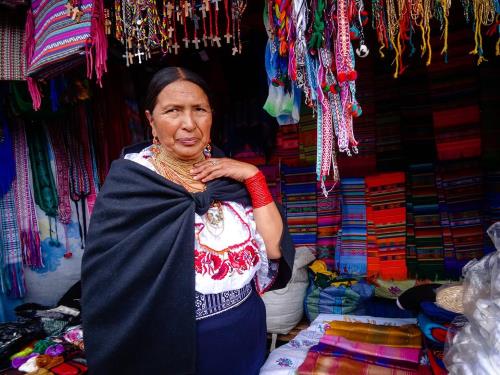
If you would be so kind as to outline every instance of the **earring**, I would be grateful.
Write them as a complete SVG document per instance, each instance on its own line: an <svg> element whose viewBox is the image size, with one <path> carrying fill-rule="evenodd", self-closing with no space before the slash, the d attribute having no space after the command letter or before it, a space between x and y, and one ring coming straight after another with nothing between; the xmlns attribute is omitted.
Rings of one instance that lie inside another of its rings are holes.
<svg viewBox="0 0 500 375"><path fill-rule="evenodd" d="M160 152L160 146L161 144L158 137L156 136L154 136L153 139L153 144L151 148L151 151L156 155L158 155Z"/></svg>
<svg viewBox="0 0 500 375"><path fill-rule="evenodd" d="M210 143L204 148L203 152L204 156L208 159L209 158L211 158L211 153L212 149Z"/></svg>

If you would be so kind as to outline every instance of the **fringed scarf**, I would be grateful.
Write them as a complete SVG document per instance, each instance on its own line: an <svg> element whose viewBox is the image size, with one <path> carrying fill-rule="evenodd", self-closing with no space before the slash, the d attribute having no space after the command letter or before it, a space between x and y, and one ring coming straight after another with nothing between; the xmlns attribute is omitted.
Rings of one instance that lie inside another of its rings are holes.
<svg viewBox="0 0 500 375"><path fill-rule="evenodd" d="M13 132L13 138L16 166L16 179L14 183L14 190L19 233L21 241L23 264L35 268L44 267L41 252L41 248L39 231L35 205L33 194L33 185L24 122L18 121Z"/></svg>
<svg viewBox="0 0 500 375"><path fill-rule="evenodd" d="M7 193L11 187L12 182L15 178L16 174L15 163L14 157L12 149L12 142L7 122L1 111L0 114L0 159L2 164L2 168L0 170L0 198Z"/></svg>
<svg viewBox="0 0 500 375"><path fill-rule="evenodd" d="M22 253L17 221L15 199L14 193L11 188L4 196L0 198L0 267L0 283L2 292L7 296L14 298L21 298L25 296L26 291L22 261Z"/></svg>

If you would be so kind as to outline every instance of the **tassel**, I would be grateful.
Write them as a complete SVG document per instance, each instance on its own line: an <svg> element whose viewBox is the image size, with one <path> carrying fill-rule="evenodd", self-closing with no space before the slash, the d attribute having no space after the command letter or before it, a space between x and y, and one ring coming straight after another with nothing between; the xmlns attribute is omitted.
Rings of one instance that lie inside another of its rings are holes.
<svg viewBox="0 0 500 375"><path fill-rule="evenodd" d="M94 67L95 65L95 71L97 83L102 87L102 77L105 72L107 72L107 67L106 63L107 59L107 40L105 32L105 27L104 6L102 0L94 0L94 2L91 19L91 33L86 46L87 70L87 78L91 79L93 74ZM94 59L94 53L95 55L95 62Z"/></svg>
<svg viewBox="0 0 500 375"><path fill-rule="evenodd" d="M28 9L25 27L25 33L24 46L23 51L26 57L27 66L30 66L35 47L34 34L34 18L31 9ZM33 103L33 109L36 111L40 109L41 103L41 93L36 80L30 77L27 77L28 89L32 99Z"/></svg>

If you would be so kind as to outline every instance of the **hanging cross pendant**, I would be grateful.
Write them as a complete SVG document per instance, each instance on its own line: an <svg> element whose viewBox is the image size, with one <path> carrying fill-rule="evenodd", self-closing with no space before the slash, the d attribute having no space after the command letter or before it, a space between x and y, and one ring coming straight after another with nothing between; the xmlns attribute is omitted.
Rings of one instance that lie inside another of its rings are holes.
<svg viewBox="0 0 500 375"><path fill-rule="evenodd" d="M181 13L178 6L176 6L176 11L175 9L177 22L180 22L180 19L183 18L179 15L181 15Z"/></svg>
<svg viewBox="0 0 500 375"><path fill-rule="evenodd" d="M238 49L236 46L233 46L232 50L232 54L233 56L237 54L239 50Z"/></svg>
<svg viewBox="0 0 500 375"><path fill-rule="evenodd" d="M126 67L129 67L130 66L128 53L126 53L121 56L125 59L126 65Z"/></svg>
<svg viewBox="0 0 500 375"><path fill-rule="evenodd" d="M184 45L185 43L185 48L188 48L189 46L190 39L189 41L189 39L185 37L184 39L183 37Z"/></svg>
<svg viewBox="0 0 500 375"><path fill-rule="evenodd" d="M168 33L168 38L171 39L173 34L174 28L171 26L167 29Z"/></svg>
<svg viewBox="0 0 500 375"><path fill-rule="evenodd" d="M232 36L232 34L228 33L223 36L226 38L226 43L229 44L231 40Z"/></svg>
<svg viewBox="0 0 500 375"><path fill-rule="evenodd" d="M176 43L172 45L172 49L173 48L175 52L174 52L176 56L178 54L178 50L180 47L178 43L177 45L177 41Z"/></svg>
<svg viewBox="0 0 500 375"><path fill-rule="evenodd" d="M199 45L200 41L196 35L195 37L192 41L192 42L195 46L195 49L199 49Z"/></svg>
<svg viewBox="0 0 500 375"><path fill-rule="evenodd" d="M138 57L138 60L139 64L142 64L142 56L145 55L144 52L141 51L139 47L138 48L137 53L134 55Z"/></svg>
<svg viewBox="0 0 500 375"><path fill-rule="evenodd" d="M202 39L203 41L204 47L207 47L208 46L207 37L206 35L203 35Z"/></svg>
<svg viewBox="0 0 500 375"><path fill-rule="evenodd" d="M219 36L214 36L212 39L212 46L214 42L217 46L218 47L220 48L221 46L220 40L221 40Z"/></svg>
<svg viewBox="0 0 500 375"><path fill-rule="evenodd" d="M192 15L192 19L195 27L195 30L199 30L199 25L200 17L196 14L195 13L193 17Z"/></svg>
<svg viewBox="0 0 500 375"><path fill-rule="evenodd" d="M172 4L173 3L168 2L166 7L167 9L167 17L171 19L172 13L175 8Z"/></svg>
<svg viewBox="0 0 500 375"><path fill-rule="evenodd" d="M209 12L210 10L209 0L203 0L204 4L204 6L205 10Z"/></svg>
<svg viewBox="0 0 500 375"><path fill-rule="evenodd" d="M128 52L128 56L129 64L132 65L133 65L134 61L133 62L134 55L130 52Z"/></svg>
<svg viewBox="0 0 500 375"><path fill-rule="evenodd" d="M216 4L215 5L215 10L218 11L219 9L219 5L218 5L220 1L221 0L212 0L212 3Z"/></svg>

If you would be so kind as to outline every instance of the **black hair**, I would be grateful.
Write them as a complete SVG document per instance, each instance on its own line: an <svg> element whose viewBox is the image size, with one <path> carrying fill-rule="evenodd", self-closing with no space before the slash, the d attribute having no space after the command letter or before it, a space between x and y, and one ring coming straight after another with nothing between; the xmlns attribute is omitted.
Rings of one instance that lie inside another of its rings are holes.
<svg viewBox="0 0 500 375"><path fill-rule="evenodd" d="M155 73L149 84L144 104L145 109L152 113L157 101L157 98L161 91L168 85L176 81L188 81L193 83L200 87L208 97L210 107L213 108L212 103L211 91L203 78L197 74L185 68L179 67L166 67Z"/></svg>

